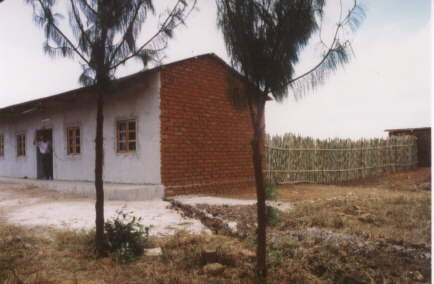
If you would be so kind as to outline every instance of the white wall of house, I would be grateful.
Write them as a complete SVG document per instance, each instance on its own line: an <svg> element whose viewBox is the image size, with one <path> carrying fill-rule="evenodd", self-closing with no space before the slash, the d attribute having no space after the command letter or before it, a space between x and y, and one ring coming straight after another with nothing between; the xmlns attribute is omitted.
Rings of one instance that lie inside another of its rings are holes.
<svg viewBox="0 0 434 284"><path fill-rule="evenodd" d="M160 161L160 79L159 72L154 72L138 83L134 83L131 88L123 90L118 94L110 96L106 99L104 113L104 153L104 180L109 182L145 184L161 184ZM5 156L0 158L0 176L37 178L36 149L32 143L37 129L52 128L53 134L53 175L56 180L71 180L94 181L94 164L95 154L94 147L96 119L96 107L89 101L75 101L70 105L49 111L44 114L25 114L19 121L0 121L0 135L4 135L5 143ZM136 152L122 153L116 153L116 121L125 119L136 119ZM67 155L66 128L80 126L81 142L81 152L78 156ZM26 157L17 157L16 144L16 135L22 133L26 134Z"/></svg>

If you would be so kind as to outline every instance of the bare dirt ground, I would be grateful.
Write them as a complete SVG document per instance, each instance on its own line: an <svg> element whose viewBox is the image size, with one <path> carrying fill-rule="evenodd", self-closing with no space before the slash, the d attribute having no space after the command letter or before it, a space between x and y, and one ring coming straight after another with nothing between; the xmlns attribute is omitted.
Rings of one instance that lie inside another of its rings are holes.
<svg viewBox="0 0 434 284"><path fill-rule="evenodd" d="M275 204L291 205L270 210L268 233L268 262L270 283L431 283L431 204L430 169L418 169L414 171L400 173L337 185L291 185L278 187ZM201 283L254 283L256 207L252 200L256 198L254 192L214 197L183 197L171 203L171 209L165 208L169 213L189 222L195 222L215 234L191 234L185 231L163 237L154 237L153 242L164 250L160 257L143 257L127 265L105 260L96 260L86 242L87 234L81 231L61 231L52 226L49 232L51 238L39 237L45 226L29 227L0 223L0 282L13 283ZM11 213L18 208L39 208L33 206L61 202L79 202L79 198L31 189L17 194L16 188L0 188L0 209L5 217L11 218ZM210 264L222 264L217 271L208 269ZM223 198L244 199L244 202L229 200Z"/></svg>
<svg viewBox="0 0 434 284"><path fill-rule="evenodd" d="M46 232L50 230L75 230L84 229L88 230L94 227L95 213L94 207L95 201L90 199L60 193L43 189L16 184L4 184L0 183L0 220L7 223L26 227L34 230L38 229L46 235ZM133 212L133 215L143 218L145 226L149 226L151 235L164 235L173 234L177 231L183 229L195 233L209 232L209 230L198 221L193 219L184 218L174 211L167 208L170 203L160 200L154 200L150 201L127 202L121 201L105 201L105 213L106 219L110 219L116 216L118 210L122 210L126 212Z"/></svg>
<svg viewBox="0 0 434 284"><path fill-rule="evenodd" d="M338 185L299 184L295 185L280 185L277 194L277 200L294 203L306 201L311 202L311 201L335 198L340 198L344 195L354 195L362 198L366 197L383 195L388 196L393 195L397 196L412 192L417 194L421 194L421 189L430 189L426 187L431 184L431 168L419 168L413 171L399 172L383 176L366 178L367 179L344 182ZM256 199L255 190L250 191L237 194L224 194L218 196L222 197L241 199Z"/></svg>

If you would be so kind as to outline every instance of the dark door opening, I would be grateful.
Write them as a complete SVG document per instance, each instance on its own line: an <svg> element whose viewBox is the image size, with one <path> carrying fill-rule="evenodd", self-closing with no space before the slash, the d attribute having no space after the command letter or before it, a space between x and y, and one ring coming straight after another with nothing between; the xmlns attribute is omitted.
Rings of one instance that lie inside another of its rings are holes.
<svg viewBox="0 0 434 284"><path fill-rule="evenodd" d="M52 144L53 140L52 133L52 129L42 129L36 131L36 138L37 172L37 179L53 179L53 161Z"/></svg>

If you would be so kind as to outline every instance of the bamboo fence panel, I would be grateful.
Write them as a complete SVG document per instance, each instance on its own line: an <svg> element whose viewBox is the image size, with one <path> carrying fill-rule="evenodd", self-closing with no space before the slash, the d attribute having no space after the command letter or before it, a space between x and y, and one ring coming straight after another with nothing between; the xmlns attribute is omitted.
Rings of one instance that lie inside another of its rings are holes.
<svg viewBox="0 0 434 284"><path fill-rule="evenodd" d="M355 140L337 138L321 140L308 137L302 137L291 134L286 134L282 136L267 136L265 146L265 173L267 178L280 184L295 183L322 183L327 184L350 180L363 178L415 168L417 164L417 148L415 136L395 136L385 139L380 138Z"/></svg>

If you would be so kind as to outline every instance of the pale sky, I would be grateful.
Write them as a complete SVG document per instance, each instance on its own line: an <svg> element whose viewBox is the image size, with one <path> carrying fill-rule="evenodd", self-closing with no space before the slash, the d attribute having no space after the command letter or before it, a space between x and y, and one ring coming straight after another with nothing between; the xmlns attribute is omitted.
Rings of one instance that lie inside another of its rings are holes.
<svg viewBox="0 0 434 284"><path fill-rule="evenodd" d="M330 77L325 84L298 101L289 96L283 103L269 102L266 111L266 119L267 131L272 134L290 132L302 135L324 138L329 137L380 137L385 135L384 129L431 126L432 62L431 52L432 48L431 8L429 0L361 0L365 7L366 18L359 30L352 38L356 57L350 63ZM43 32L32 23L32 9L21 0L5 0L0 6L0 108L5 106L51 95L79 87L78 78L81 70L78 61L69 59L52 59L42 52ZM187 21L187 26L176 31L174 39L170 41L165 63L205 53L214 52L229 63L221 33L216 27L216 8L213 0L199 0L198 8ZM314 64L319 57L314 38L309 48L303 53L301 62L297 67L297 72L301 73ZM120 76L139 71L141 67L138 62L133 62L118 72ZM337 15L339 1L329 0L328 10L330 19ZM159 4L168 2L159 0Z"/></svg>

